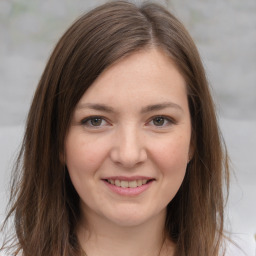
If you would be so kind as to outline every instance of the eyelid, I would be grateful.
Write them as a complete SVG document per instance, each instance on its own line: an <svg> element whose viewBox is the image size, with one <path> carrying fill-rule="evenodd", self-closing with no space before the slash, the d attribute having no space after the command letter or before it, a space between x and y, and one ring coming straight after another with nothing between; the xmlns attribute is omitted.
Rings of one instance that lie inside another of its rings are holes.
<svg viewBox="0 0 256 256"><path fill-rule="evenodd" d="M152 122L154 119L159 118L163 118L169 123L167 124L166 124L162 126L153 125L152 123L152 127L153 126L160 129L169 126L176 124L177 124L177 121L173 118L169 116L163 115L156 115L152 117L151 117L147 123L145 124L149 125L151 121Z"/></svg>
<svg viewBox="0 0 256 256"><path fill-rule="evenodd" d="M93 115L94 116L89 116L85 118L84 118L80 121L81 125L87 127L95 129L97 129L107 126L111 125L110 124L110 122L104 117L103 116ZM97 126L90 125L87 123L91 120L93 120L94 119L101 119L101 120L106 122L106 124Z"/></svg>
<svg viewBox="0 0 256 256"><path fill-rule="evenodd" d="M94 129L97 129L108 126L112 126L111 125L110 121L106 118L102 116L97 115L93 115L82 119L80 122L80 123L82 126ZM175 119L169 116L163 115L157 115L150 117L150 119L146 122L146 126L152 126L160 129L163 128L176 124L177 122ZM96 126L88 124L89 121L94 119L100 119L104 122L106 122L103 124L98 125L100 126L94 125ZM165 121L165 123L166 124L157 126L159 125L149 124L155 120L157 118L163 118ZM166 122L167 120L167 124Z"/></svg>

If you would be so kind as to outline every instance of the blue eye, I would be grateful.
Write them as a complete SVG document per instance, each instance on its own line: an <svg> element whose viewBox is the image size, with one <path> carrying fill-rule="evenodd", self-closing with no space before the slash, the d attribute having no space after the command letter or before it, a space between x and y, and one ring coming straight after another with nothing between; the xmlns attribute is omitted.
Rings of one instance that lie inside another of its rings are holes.
<svg viewBox="0 0 256 256"><path fill-rule="evenodd" d="M107 125L107 122L101 117L95 116L93 117L89 117L85 119L84 118L81 122L82 125L90 127L99 127Z"/></svg>

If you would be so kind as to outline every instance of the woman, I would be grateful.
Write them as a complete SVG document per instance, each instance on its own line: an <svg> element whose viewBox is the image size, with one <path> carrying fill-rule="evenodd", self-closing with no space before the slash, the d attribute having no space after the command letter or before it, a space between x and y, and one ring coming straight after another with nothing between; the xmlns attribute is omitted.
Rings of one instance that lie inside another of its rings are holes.
<svg viewBox="0 0 256 256"><path fill-rule="evenodd" d="M6 247L12 250L12 255L36 256L115 255L179 256L220 255L223 251L223 186L228 180L228 160L222 146L213 104L202 64L194 43L181 23L164 8L154 4L145 4L139 7L124 1L114 1L101 6L78 19L61 38L51 56L40 81L29 112L23 144L18 161L14 178L11 197L12 207L6 219L15 216L15 233L13 246Z"/></svg>

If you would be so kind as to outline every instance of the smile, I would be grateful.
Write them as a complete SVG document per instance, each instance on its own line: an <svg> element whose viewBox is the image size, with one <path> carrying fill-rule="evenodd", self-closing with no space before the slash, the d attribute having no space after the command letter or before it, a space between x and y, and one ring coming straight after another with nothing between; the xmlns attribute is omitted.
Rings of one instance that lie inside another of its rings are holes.
<svg viewBox="0 0 256 256"><path fill-rule="evenodd" d="M151 181L153 180L151 179L143 179L127 181L127 180L110 179L106 179L106 180L109 184L114 185L118 187L127 188L134 188L142 186L146 184Z"/></svg>

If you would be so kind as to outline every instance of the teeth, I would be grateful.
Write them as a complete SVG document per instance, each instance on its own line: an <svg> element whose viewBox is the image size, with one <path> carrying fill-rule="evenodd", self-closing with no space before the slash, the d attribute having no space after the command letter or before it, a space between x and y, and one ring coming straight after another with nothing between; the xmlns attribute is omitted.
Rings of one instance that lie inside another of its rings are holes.
<svg viewBox="0 0 256 256"><path fill-rule="evenodd" d="M145 179L141 180L126 181L120 180L115 180L109 179L111 180L107 180L108 182L109 183L116 186L126 188L135 188L139 186L145 185L145 184L149 181Z"/></svg>
<svg viewBox="0 0 256 256"><path fill-rule="evenodd" d="M115 180L115 185L120 187L121 185L121 184L120 180Z"/></svg>
<svg viewBox="0 0 256 256"><path fill-rule="evenodd" d="M136 185L139 183L135 180L133 181L129 181L129 187L131 188L135 188L139 185Z"/></svg>
<svg viewBox="0 0 256 256"><path fill-rule="evenodd" d="M121 181L121 187L126 188L128 188L129 183L127 182L129 181Z"/></svg>
<svg viewBox="0 0 256 256"><path fill-rule="evenodd" d="M143 182L142 180L138 180L137 182L137 186L141 186Z"/></svg>
<svg viewBox="0 0 256 256"><path fill-rule="evenodd" d="M147 183L147 180L145 179L141 181L143 182L142 183L143 185Z"/></svg>

